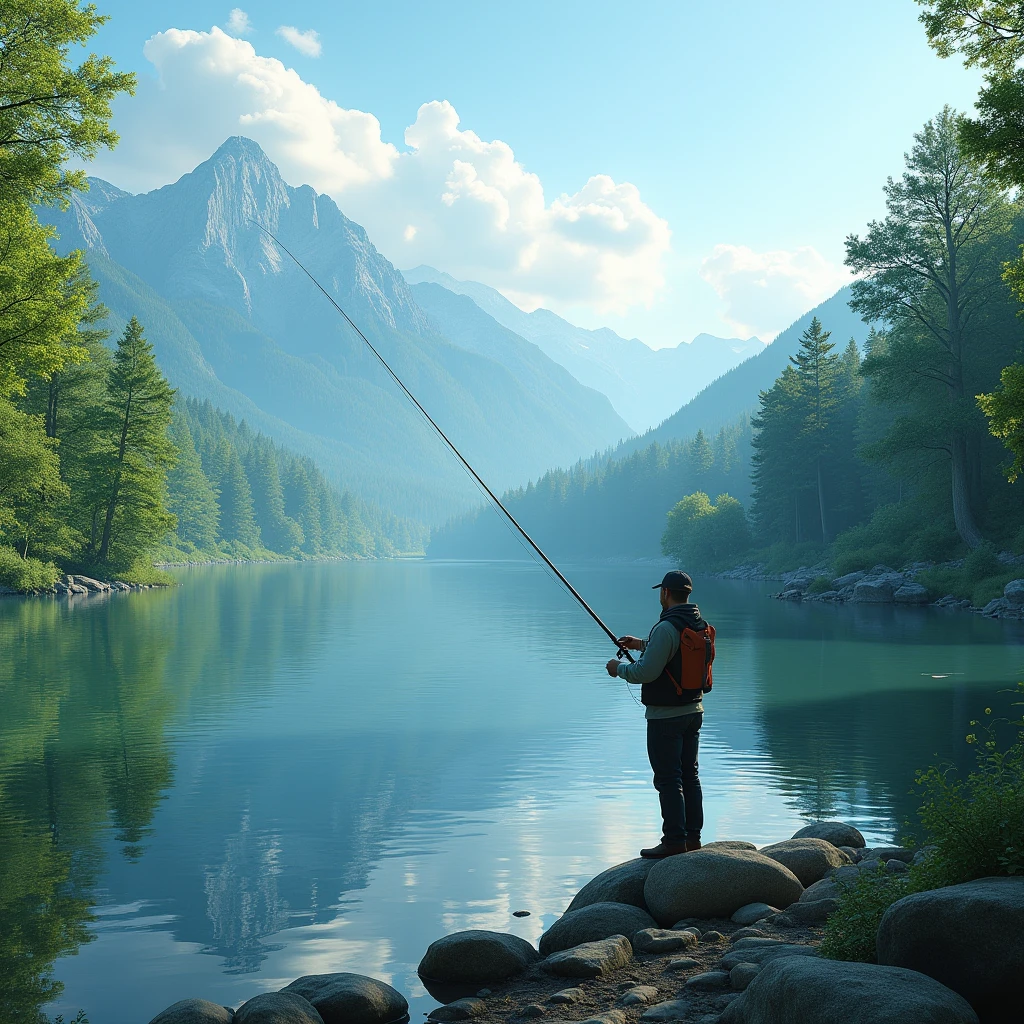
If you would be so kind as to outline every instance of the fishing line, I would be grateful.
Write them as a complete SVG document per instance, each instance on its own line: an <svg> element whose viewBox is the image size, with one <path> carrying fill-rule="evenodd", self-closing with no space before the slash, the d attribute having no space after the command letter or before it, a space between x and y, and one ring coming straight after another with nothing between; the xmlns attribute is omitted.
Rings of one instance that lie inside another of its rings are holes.
<svg viewBox="0 0 1024 1024"><path fill-rule="evenodd" d="M624 657L630 662L635 661L627 650L618 645L616 636L589 604L512 515L439 426L365 335L334 298L286 246L266 227L253 220L251 221L278 246L312 282L327 299L379 361L390 376L442 439L445 444L494 505L499 510L555 575L558 580L616 646L620 657Z"/></svg>

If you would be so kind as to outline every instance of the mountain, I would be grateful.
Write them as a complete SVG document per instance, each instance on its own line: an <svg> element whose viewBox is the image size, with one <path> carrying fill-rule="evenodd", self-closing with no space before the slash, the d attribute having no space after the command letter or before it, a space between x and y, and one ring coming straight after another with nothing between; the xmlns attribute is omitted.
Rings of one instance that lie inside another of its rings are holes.
<svg viewBox="0 0 1024 1024"><path fill-rule="evenodd" d="M171 185L135 196L97 179L67 212L41 211L58 229L61 249L83 248L115 330L134 313L143 322L164 371L184 395L205 399L295 449L316 459L335 483L400 514L435 523L471 504L476 492L442 444L339 315L257 223L275 233L342 306L492 486L504 488L618 442L632 432L603 395L579 384L534 346L510 335L452 340L417 303L407 282L376 250L362 227L345 217L333 201L307 186L291 188L257 144L240 136L228 140L213 157ZM558 386L543 387L545 376Z"/></svg>
<svg viewBox="0 0 1024 1024"><path fill-rule="evenodd" d="M643 450L653 441L664 442L692 437L700 429L712 433L757 410L759 393L769 389L798 349L800 337L815 316L819 319L839 352L852 337L862 349L870 328L848 307L852 289L848 285L807 313L780 334L756 356L729 370L652 430L622 442L615 455Z"/></svg>
<svg viewBox="0 0 1024 1024"><path fill-rule="evenodd" d="M567 369L578 381L605 394L622 417L639 432L656 425L696 395L703 387L738 363L762 351L765 345L757 339L722 339L706 334L672 348L653 350L637 339L626 340L609 329L589 330L575 326L545 308L525 313L493 288L476 282L458 280L431 267L421 266L404 272L405 279L414 285L430 283L468 297L500 324L538 346L547 356Z"/></svg>

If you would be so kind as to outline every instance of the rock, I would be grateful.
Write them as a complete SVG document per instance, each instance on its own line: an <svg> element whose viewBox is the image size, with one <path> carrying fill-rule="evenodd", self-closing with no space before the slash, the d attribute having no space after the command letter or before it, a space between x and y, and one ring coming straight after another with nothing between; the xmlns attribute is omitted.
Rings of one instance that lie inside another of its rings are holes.
<svg viewBox="0 0 1024 1024"><path fill-rule="evenodd" d="M676 923L671 930L676 931L685 931L690 932L696 936L699 940L702 934L702 930L697 926L691 923L689 923L692 919L687 918Z"/></svg>
<svg viewBox="0 0 1024 1024"><path fill-rule="evenodd" d="M245 1002L235 1013L233 1024L323 1024L322 1018L313 1006L300 995L291 992L262 993Z"/></svg>
<svg viewBox="0 0 1024 1024"><path fill-rule="evenodd" d="M796 943L788 943L773 939L750 938L738 941L721 960L721 969L730 970L738 964L746 962L762 965L779 958L818 956L817 947Z"/></svg>
<svg viewBox="0 0 1024 1024"><path fill-rule="evenodd" d="M855 864L861 858L859 853L853 846L839 846L838 849L847 857L850 864Z"/></svg>
<svg viewBox="0 0 1024 1024"><path fill-rule="evenodd" d="M829 821L817 821L801 828L793 835L792 839L798 839L810 837L823 839L837 847L844 846L850 846L858 849L866 846L862 835L856 828L843 822Z"/></svg>
<svg viewBox="0 0 1024 1024"><path fill-rule="evenodd" d="M659 992L657 988L653 986L640 985L629 989L618 999L621 1006L647 1005L657 999Z"/></svg>
<svg viewBox="0 0 1024 1024"><path fill-rule="evenodd" d="M746 927L738 930L729 937L730 942L736 942L743 938L756 937L760 938L767 937L763 931L753 927Z"/></svg>
<svg viewBox="0 0 1024 1024"><path fill-rule="evenodd" d="M303 976L281 990L300 995L315 1007L325 1024L388 1024L405 1019L408 1014L408 1004L406 998L392 987L372 978L350 973Z"/></svg>
<svg viewBox="0 0 1024 1024"><path fill-rule="evenodd" d="M583 990L577 987L563 989L549 997L547 1001L554 1004L571 1004L579 1001L583 996Z"/></svg>
<svg viewBox="0 0 1024 1024"><path fill-rule="evenodd" d="M521 1016L528 1019L534 1019L543 1017L546 1013L544 1007L538 1004L528 1004L521 1012Z"/></svg>
<svg viewBox="0 0 1024 1024"><path fill-rule="evenodd" d="M894 588L892 582L884 578L878 579L865 579L855 584L851 603L866 603L885 604L892 603L894 598Z"/></svg>
<svg viewBox="0 0 1024 1024"><path fill-rule="evenodd" d="M542 935L539 944L540 954L544 956L588 942L598 941L613 935L631 935L642 930L656 928L656 922L647 912L633 905L607 902L591 904L565 914Z"/></svg>
<svg viewBox="0 0 1024 1024"><path fill-rule="evenodd" d="M867 576L866 571L856 571L832 580L831 586L837 590L841 590L847 587L853 587Z"/></svg>
<svg viewBox="0 0 1024 1024"><path fill-rule="evenodd" d="M856 880L859 876L859 864L847 864L830 872L823 881L831 881L835 883L842 884ZM813 886L808 888L815 888Z"/></svg>
<svg viewBox="0 0 1024 1024"><path fill-rule="evenodd" d="M809 925L824 924L831 915L838 907L838 900L831 898L824 898L806 902L797 902L786 909L786 916L790 918L798 925Z"/></svg>
<svg viewBox="0 0 1024 1024"><path fill-rule="evenodd" d="M894 859L909 864L913 861L915 853L914 849L892 846L894 847L875 847L870 852L872 857L887 862Z"/></svg>
<svg viewBox="0 0 1024 1024"><path fill-rule="evenodd" d="M795 918L786 913L781 912L768 919L768 922L778 928L794 928L798 926Z"/></svg>
<svg viewBox="0 0 1024 1024"><path fill-rule="evenodd" d="M640 1020L646 1024L658 1024L669 1021L685 1020L692 1004L686 998L661 1002L653 1006L641 1015Z"/></svg>
<svg viewBox="0 0 1024 1024"><path fill-rule="evenodd" d="M890 906L883 917L877 935L878 963L920 971L965 997L985 1023L1019 1021L1021 968L1024 963L1024 877L982 879L907 896Z"/></svg>
<svg viewBox="0 0 1024 1024"><path fill-rule="evenodd" d="M731 840L715 841L702 846L702 850L744 850L757 851L756 845L747 841Z"/></svg>
<svg viewBox="0 0 1024 1024"><path fill-rule="evenodd" d="M581 1024L625 1024L625 1015L621 1010L611 1009L578 1023ZM571 1024L576 1024L576 1022L571 1022ZM570 1024L570 1022L565 1023Z"/></svg>
<svg viewBox="0 0 1024 1024"><path fill-rule="evenodd" d="M746 989L760 970L760 966L756 964L744 962L736 965L729 973L730 981L730 985L733 990L742 991Z"/></svg>
<svg viewBox="0 0 1024 1024"><path fill-rule="evenodd" d="M492 995L492 991L488 988L481 988L476 994L477 998L484 999Z"/></svg>
<svg viewBox="0 0 1024 1024"><path fill-rule="evenodd" d="M481 984L500 981L515 976L540 959L540 955L530 943L515 935L482 930L468 930L450 934L432 942L419 964L418 971L421 978L443 983Z"/></svg>
<svg viewBox="0 0 1024 1024"><path fill-rule="evenodd" d="M636 932L632 938L632 945L635 952L644 953L661 953L681 951L694 948L698 945L698 938L690 931L665 930L654 928L648 928Z"/></svg>
<svg viewBox="0 0 1024 1024"><path fill-rule="evenodd" d="M799 602L803 600L803 591L799 589L790 589L782 592L778 595L778 600Z"/></svg>
<svg viewBox="0 0 1024 1024"><path fill-rule="evenodd" d="M776 909L765 903L752 903L738 909L731 917L733 923L743 926L752 925L776 912Z"/></svg>
<svg viewBox="0 0 1024 1024"><path fill-rule="evenodd" d="M428 1020L445 1022L467 1020L481 1015L486 1012L487 1008L483 1000L470 997L457 1000L436 1008L429 1013ZM340 1020L338 1024L344 1024Z"/></svg>
<svg viewBox="0 0 1024 1024"><path fill-rule="evenodd" d="M858 870L861 874L868 873L875 873L883 870L884 866L882 861L873 857L869 857L859 862L857 866Z"/></svg>
<svg viewBox="0 0 1024 1024"><path fill-rule="evenodd" d="M231 1024L235 1015L233 1010L202 999L186 999L177 1002L164 1010L153 1019L149 1024Z"/></svg>
<svg viewBox="0 0 1024 1024"><path fill-rule="evenodd" d="M710 930L705 932L704 932L700 940L702 943L713 944L721 943L725 937L722 933L716 930Z"/></svg>
<svg viewBox="0 0 1024 1024"><path fill-rule="evenodd" d="M841 867L846 863L846 859L833 844L823 839L812 837L804 837L785 841L762 848L760 852L790 869L805 887L821 880L828 871Z"/></svg>
<svg viewBox="0 0 1024 1024"><path fill-rule="evenodd" d="M1024 579L1018 579L1009 582L1005 587L1003 596L1009 606L1019 607L1024 606Z"/></svg>
<svg viewBox="0 0 1024 1024"><path fill-rule="evenodd" d="M997 617L1002 613L1009 610L1010 606L1005 598L998 598L990 601L982 608L981 612L982 616Z"/></svg>
<svg viewBox="0 0 1024 1024"><path fill-rule="evenodd" d="M678 972L692 969L700 966L700 963L696 959L685 957L683 958L673 959L665 968L666 971Z"/></svg>
<svg viewBox="0 0 1024 1024"><path fill-rule="evenodd" d="M928 977L911 971L871 964L844 962L805 957L790 957L777 960L763 967L746 989L719 1017L720 1024L869 1024L978 1024L978 1018L964 999Z"/></svg>
<svg viewBox="0 0 1024 1024"><path fill-rule="evenodd" d="M81 575L76 575L67 577L75 584L85 587L88 591L99 592L104 592L110 589L109 585L103 582Z"/></svg>
<svg viewBox="0 0 1024 1024"><path fill-rule="evenodd" d="M541 963L541 967L547 972L561 977L582 978L599 977L628 963L632 958L632 948L627 938L621 934L598 941L584 943L573 948L554 953Z"/></svg>
<svg viewBox="0 0 1024 1024"><path fill-rule="evenodd" d="M647 910L643 895L646 878L656 861L638 858L617 865L602 872L581 888L568 906L566 913L597 903L606 903L629 904Z"/></svg>
<svg viewBox="0 0 1024 1024"><path fill-rule="evenodd" d="M893 595L894 602L898 604L911 605L927 605L930 599L927 588L915 582L908 582L896 589Z"/></svg>
<svg viewBox="0 0 1024 1024"><path fill-rule="evenodd" d="M685 985L686 989L697 991L712 991L727 988L730 984L730 974L726 971L711 971L696 975L688 979Z"/></svg>
<svg viewBox="0 0 1024 1024"><path fill-rule="evenodd" d="M908 872L909 868L907 864L899 860L893 859L885 862L885 869L887 874L904 874Z"/></svg>
<svg viewBox="0 0 1024 1024"><path fill-rule="evenodd" d="M798 879L784 866L756 851L736 850L702 850L658 861L649 875L645 887L645 899L655 919L664 926L683 917L710 918L728 918L742 907L758 901L784 907L799 899L803 889Z"/></svg>
<svg viewBox="0 0 1024 1024"><path fill-rule="evenodd" d="M530 916L531 911L522 910L518 910L513 912L512 916L518 918L524 918Z"/></svg>

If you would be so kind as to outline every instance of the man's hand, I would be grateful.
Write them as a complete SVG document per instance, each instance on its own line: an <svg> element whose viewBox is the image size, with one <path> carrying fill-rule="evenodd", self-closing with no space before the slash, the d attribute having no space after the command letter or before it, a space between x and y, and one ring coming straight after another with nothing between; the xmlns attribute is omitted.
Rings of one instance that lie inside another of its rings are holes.
<svg viewBox="0 0 1024 1024"><path fill-rule="evenodd" d="M630 650L639 651L643 650L643 641L639 638L631 636L624 636L617 639L616 643L622 648Z"/></svg>
<svg viewBox="0 0 1024 1024"><path fill-rule="evenodd" d="M606 665L606 669L609 675L616 678L618 675L617 668L618 670L619 663L618 659L610 659Z"/></svg>

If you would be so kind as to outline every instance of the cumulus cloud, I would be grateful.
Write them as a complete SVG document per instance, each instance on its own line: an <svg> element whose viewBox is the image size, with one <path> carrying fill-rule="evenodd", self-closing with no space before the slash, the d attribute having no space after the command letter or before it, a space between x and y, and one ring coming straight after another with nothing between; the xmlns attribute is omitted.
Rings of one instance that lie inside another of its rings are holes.
<svg viewBox="0 0 1024 1024"><path fill-rule="evenodd" d="M252 28L249 16L245 11L239 8L233 8L230 13L227 25L227 31L231 34L237 36L242 36L250 32Z"/></svg>
<svg viewBox="0 0 1024 1024"><path fill-rule="evenodd" d="M404 137L405 151L382 139L379 121L371 114L341 107L276 59L259 56L251 44L215 28L208 32L169 29L150 38L143 51L158 73L158 82L142 82L136 98L118 107L119 149L97 160L94 172L134 191L148 190L178 177L209 156L229 135L243 134L260 143L291 185L307 183L331 195L348 215L363 224L380 250L400 268L427 262L456 276L485 281L526 307L585 305L607 313L651 302L663 285L663 260L671 244L668 224L644 203L636 186L596 173L574 193L547 199L539 177L523 168L506 142L486 139L461 126L457 111L447 101L424 102Z"/></svg>
<svg viewBox="0 0 1024 1024"><path fill-rule="evenodd" d="M804 246L793 251L779 250L758 253L746 246L719 244L701 264L700 276L713 287L723 302L723 318L739 332L769 340L809 309L821 302L852 279L845 268L829 263L814 247Z"/></svg>
<svg viewBox="0 0 1024 1024"><path fill-rule="evenodd" d="M322 46L317 32L312 29L301 31L293 26L282 25L276 30L276 34L283 38L291 45L301 53L307 56L315 58L321 56Z"/></svg>

